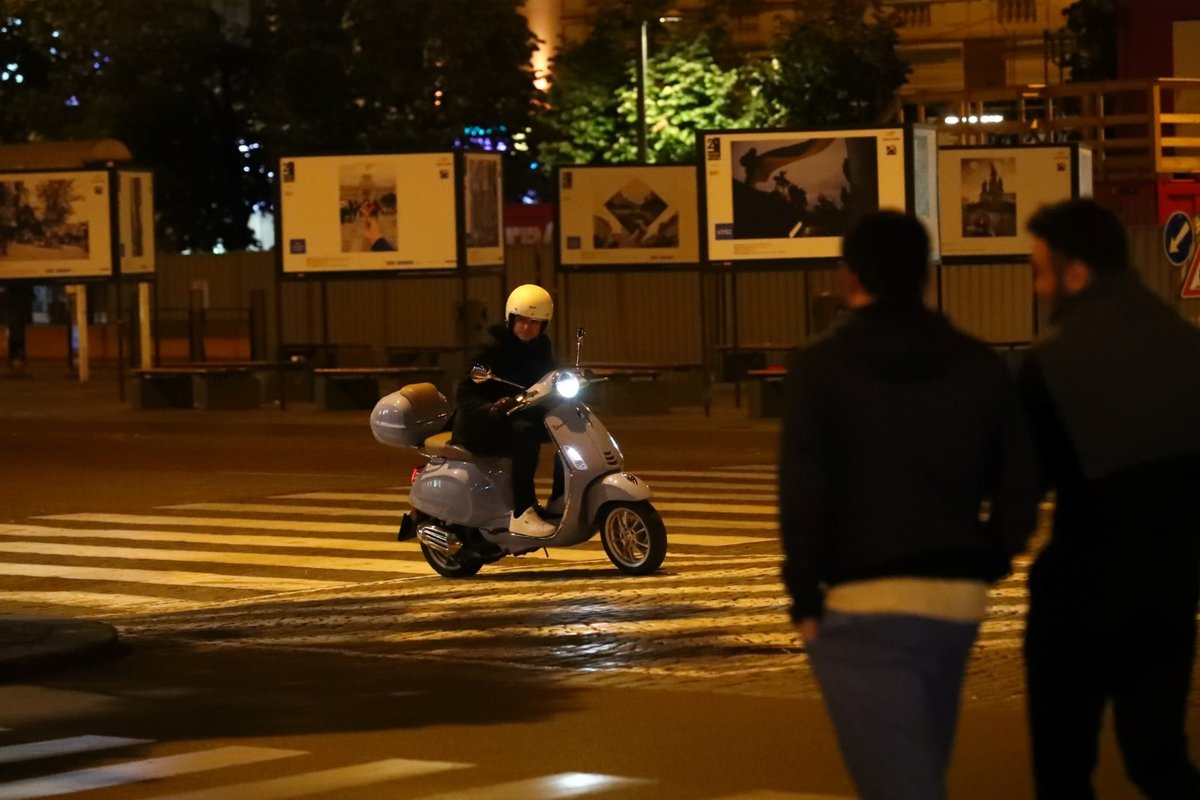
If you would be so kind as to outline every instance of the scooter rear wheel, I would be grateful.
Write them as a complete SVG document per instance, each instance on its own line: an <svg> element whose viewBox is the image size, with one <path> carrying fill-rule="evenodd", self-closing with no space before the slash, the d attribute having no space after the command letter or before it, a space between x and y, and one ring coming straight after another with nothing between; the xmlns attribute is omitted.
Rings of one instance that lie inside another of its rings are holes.
<svg viewBox="0 0 1200 800"><path fill-rule="evenodd" d="M449 578L463 578L470 577L479 572L483 565L482 559L474 558L457 559L443 554L423 544L421 550L423 555L428 564L441 576Z"/></svg>
<svg viewBox="0 0 1200 800"><path fill-rule="evenodd" d="M648 501L612 503L606 507L600 523L601 542L607 555L615 566L624 573L635 575L643 575L655 572L661 565L667 552L667 534L660 515Z"/></svg>

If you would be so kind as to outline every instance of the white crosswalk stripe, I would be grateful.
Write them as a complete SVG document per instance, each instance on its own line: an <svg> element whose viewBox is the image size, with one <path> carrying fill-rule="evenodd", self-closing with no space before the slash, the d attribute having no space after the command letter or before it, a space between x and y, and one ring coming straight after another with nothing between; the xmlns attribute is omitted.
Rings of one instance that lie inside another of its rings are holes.
<svg viewBox="0 0 1200 800"><path fill-rule="evenodd" d="M287 750L257 747L228 746L214 749L121 763L100 767L71 771L43 777L26 779L0 784L0 800L28 800L161 779L191 773L249 764L302 755L303 751Z"/></svg>
<svg viewBox="0 0 1200 800"><path fill-rule="evenodd" d="M0 783L0 800L32 800L108 788L124 787L154 781L164 785L150 800L281 800L319 795L326 796L358 788L380 785L394 796L416 796L396 785L406 779L426 778L444 773L463 771L471 773L466 784L446 793L423 794L424 800L499 800L516 797L526 800L553 800L602 794L618 788L655 785L655 780L587 772L562 772L489 783L478 774L477 764L396 757L315 770L309 769L309 751L265 747L225 746L143 758L128 758L99 767L57 772L46 766L47 775ZM157 745L155 741L86 734L52 740L28 742L0 748L0 763L11 765L41 761L53 757ZM278 761L272 771L287 773L247 782L222 781L219 770ZM170 779L202 772L214 773L208 788L172 792Z"/></svg>

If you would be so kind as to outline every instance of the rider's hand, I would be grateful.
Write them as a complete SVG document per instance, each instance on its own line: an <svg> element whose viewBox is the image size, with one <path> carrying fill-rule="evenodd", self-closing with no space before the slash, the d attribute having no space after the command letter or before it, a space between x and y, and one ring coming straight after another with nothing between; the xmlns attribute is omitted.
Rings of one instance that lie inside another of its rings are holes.
<svg viewBox="0 0 1200 800"><path fill-rule="evenodd" d="M489 410L492 415L497 417L507 415L517 404L517 399L513 396L504 396L493 402Z"/></svg>

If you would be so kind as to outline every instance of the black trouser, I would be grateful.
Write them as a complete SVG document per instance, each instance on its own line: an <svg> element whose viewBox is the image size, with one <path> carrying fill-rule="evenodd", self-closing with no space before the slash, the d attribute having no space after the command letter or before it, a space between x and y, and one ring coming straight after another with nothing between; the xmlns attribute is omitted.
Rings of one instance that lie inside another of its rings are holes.
<svg viewBox="0 0 1200 800"><path fill-rule="evenodd" d="M1195 550L1186 546L1174 552L1150 546L1124 552L1065 558L1051 546L1033 567L1030 578L1030 604L1025 649L1035 785L1040 800L1090 800L1095 797L1091 782L1105 706L1112 701L1116 733L1130 778L1148 798L1200 798L1200 773L1189 760L1185 721L1196 640L1196 613L1200 584Z"/></svg>
<svg viewBox="0 0 1200 800"><path fill-rule="evenodd" d="M480 413L464 425L456 425L455 439L472 452L512 457L511 475L513 514L519 516L536 503L535 480L541 444L551 441L542 414L535 411L526 411L511 416L495 417ZM551 498L560 497L564 490L564 474L561 458L555 457Z"/></svg>

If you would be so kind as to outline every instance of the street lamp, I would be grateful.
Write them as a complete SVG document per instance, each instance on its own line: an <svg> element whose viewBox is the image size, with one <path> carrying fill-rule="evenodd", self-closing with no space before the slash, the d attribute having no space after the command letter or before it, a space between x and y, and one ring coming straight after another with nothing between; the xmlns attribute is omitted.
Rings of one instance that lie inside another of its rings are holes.
<svg viewBox="0 0 1200 800"><path fill-rule="evenodd" d="M648 26L649 20L643 19L640 26L640 51L637 78L637 143L638 163L647 163L646 97L648 54ZM678 12L671 10L658 18L658 22L662 24L675 23L681 21L682 17Z"/></svg>

